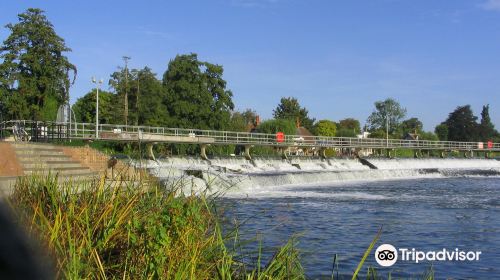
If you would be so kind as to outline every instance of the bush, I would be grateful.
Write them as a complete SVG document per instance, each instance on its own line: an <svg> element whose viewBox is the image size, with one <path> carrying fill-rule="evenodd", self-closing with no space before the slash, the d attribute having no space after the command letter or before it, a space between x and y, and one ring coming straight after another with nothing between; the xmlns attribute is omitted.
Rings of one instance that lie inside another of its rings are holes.
<svg viewBox="0 0 500 280"><path fill-rule="evenodd" d="M296 127L294 121L290 120L282 119L274 119L270 120L267 120L261 123L257 128L257 132L262 133L274 134L278 132L282 132L286 135L295 135L296 133Z"/></svg>

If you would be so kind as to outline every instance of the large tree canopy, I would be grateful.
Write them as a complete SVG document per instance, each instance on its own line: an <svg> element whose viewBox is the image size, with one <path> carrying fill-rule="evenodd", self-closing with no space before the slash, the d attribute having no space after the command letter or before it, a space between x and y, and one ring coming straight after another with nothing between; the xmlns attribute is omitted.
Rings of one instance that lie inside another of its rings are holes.
<svg viewBox="0 0 500 280"><path fill-rule="evenodd" d="M481 120L479 126L479 134L480 138L484 141L493 139L498 133L495 129L493 124L491 121L489 114L489 105L485 105L482 109L481 116Z"/></svg>
<svg viewBox="0 0 500 280"><path fill-rule="evenodd" d="M135 110L130 111L138 113L132 114L134 115L139 125L165 126L169 124L170 116L169 118L167 103L167 94L160 81L156 78L156 74L152 72L150 68L146 67L142 69L133 71L134 82L131 90L133 99L129 99L129 104L131 103L135 106Z"/></svg>
<svg viewBox="0 0 500 280"><path fill-rule="evenodd" d="M232 99L232 92L226 89L226 81L222 79L223 71L223 66L213 64L206 62L199 61L196 54L190 54L188 55L179 55L169 63L168 69L163 76L163 84L167 92L168 96L167 104L169 113L172 118L171 125L178 127L209 129L227 129L230 122L231 111L234 107Z"/></svg>
<svg viewBox="0 0 500 280"><path fill-rule="evenodd" d="M280 103L277 108L273 110L273 114L276 119L286 119L291 120L295 122L298 120L300 123L300 125L310 130L313 128L314 119L309 118L308 113L308 109L301 107L297 99L292 97L287 98L281 98Z"/></svg>
<svg viewBox="0 0 500 280"><path fill-rule="evenodd" d="M404 136L404 134L409 133L415 133L419 134L423 129L423 123L417 118L411 118L406 120L405 120L401 123L400 128L401 136Z"/></svg>
<svg viewBox="0 0 500 280"><path fill-rule="evenodd" d="M454 111L450 113L445 123L448 129L448 141L475 141L479 138L477 134L478 130L477 117L473 113L471 109L470 105L466 105L457 107Z"/></svg>
<svg viewBox="0 0 500 280"><path fill-rule="evenodd" d="M9 24L5 26L11 33L0 48L0 58L2 62L0 66L0 100L4 105L6 118L31 118L47 120L54 120L57 113L58 105L68 101L69 88L76 76L76 67L70 63L64 53L71 51L65 44L64 40L56 34L52 25L48 20L42 10L30 8L25 12L18 15L19 22L15 24ZM73 74L71 79L70 72Z"/></svg>
<svg viewBox="0 0 500 280"><path fill-rule="evenodd" d="M109 84L114 91L116 96L114 109L115 119L120 123L125 123L124 116L124 97L126 91L129 99L127 101L128 109L128 123L138 125L165 126L169 124L169 119L167 104L167 94L160 81L156 78L156 74L147 66L142 69L127 69L121 68L112 74L110 79ZM127 81L125 78L127 75Z"/></svg>
<svg viewBox="0 0 500 280"><path fill-rule="evenodd" d="M367 123L371 131L382 129L386 129L387 122L389 126L389 133L393 133L398 127L401 121L406 115L406 109L402 107L397 101L391 98L389 98L383 101L379 101L375 102L375 109L369 117Z"/></svg>
<svg viewBox="0 0 500 280"><path fill-rule="evenodd" d="M445 123L441 123L435 127L435 131L434 131L440 141L447 141L448 139L448 128L446 124Z"/></svg>

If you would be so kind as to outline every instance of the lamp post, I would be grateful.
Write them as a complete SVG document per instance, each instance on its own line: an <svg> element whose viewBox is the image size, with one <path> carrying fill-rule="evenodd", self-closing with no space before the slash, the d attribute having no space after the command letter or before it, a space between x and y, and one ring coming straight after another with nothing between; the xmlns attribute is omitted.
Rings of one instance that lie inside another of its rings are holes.
<svg viewBox="0 0 500 280"><path fill-rule="evenodd" d="M96 121L95 134L95 138L98 139L99 137L99 132L98 128L99 122L99 87L102 85L103 81L101 78L99 81L96 81L95 77L92 77L92 83L96 84Z"/></svg>
<svg viewBox="0 0 500 280"><path fill-rule="evenodd" d="M389 115L390 114L386 113L386 144L387 148L389 145L389 139L388 135L389 131Z"/></svg>

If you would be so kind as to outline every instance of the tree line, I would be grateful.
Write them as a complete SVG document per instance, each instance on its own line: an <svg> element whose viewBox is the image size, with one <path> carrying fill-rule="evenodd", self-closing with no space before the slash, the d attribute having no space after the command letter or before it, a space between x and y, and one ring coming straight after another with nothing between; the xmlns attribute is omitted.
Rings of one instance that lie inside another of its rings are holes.
<svg viewBox="0 0 500 280"><path fill-rule="evenodd" d="M386 137L388 132L390 138L404 138L406 135L411 134L418 136L420 140L462 141L499 141L500 136L498 132L491 121L489 114L489 105L484 105L482 109L480 122L477 122L478 118L474 115L470 105L458 106L454 111L450 112L446 120L437 125L433 132L423 130L423 123L416 117L405 119L407 110L403 107L394 99L388 98L387 100L375 102L375 109L371 115L367 118L367 130L371 133L371 137L378 138Z"/></svg>
<svg viewBox="0 0 500 280"><path fill-rule="evenodd" d="M370 138L403 138L415 134L422 140L476 141L499 140L499 135L489 117L489 105L483 106L480 122L469 105L459 106L432 132L424 131L422 122L416 117L406 118L406 110L393 98L375 102L373 111L362 129L360 121L354 118L347 118L337 121L324 119L317 120L309 116L308 110L294 97L283 97L273 111L273 119L257 123L256 111L249 109L239 112L234 110L233 94L223 77L223 66L199 60L196 53L178 55L170 60L161 79L149 68L130 69L126 66L120 67L108 77L108 90L101 90L99 94L99 122L103 124L123 124L257 132L295 134L298 126L305 127L315 135L327 136L354 137L364 131L370 132ZM76 66L70 63L65 53L72 51L57 34L42 10L32 8L18 15L19 23L7 24L10 34L0 47L0 119L18 119L54 120L59 106L69 102L69 88L74 82L77 72ZM96 89L94 88L77 100L72 107L78 122L94 123L96 114Z"/></svg>
<svg viewBox="0 0 500 280"><path fill-rule="evenodd" d="M99 122L103 124L123 124L205 129L215 129L220 130L231 129L231 112L235 109L232 99L233 93L226 88L226 81L222 80L223 70L222 66L201 61L193 54L178 55L168 63L168 67L163 75L163 79L159 80L150 68L134 69L123 68L111 74L109 81L110 91L99 91ZM93 89L77 100L73 107L78 122L95 122L96 90Z"/></svg>

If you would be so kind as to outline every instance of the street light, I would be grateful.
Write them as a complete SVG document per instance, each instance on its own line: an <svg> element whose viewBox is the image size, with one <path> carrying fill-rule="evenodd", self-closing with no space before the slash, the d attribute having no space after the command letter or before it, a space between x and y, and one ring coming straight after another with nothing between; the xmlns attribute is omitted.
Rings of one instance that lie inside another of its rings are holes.
<svg viewBox="0 0 500 280"><path fill-rule="evenodd" d="M92 77L92 83L96 84L96 123L95 134L95 138L98 139L99 137L98 131L99 119L99 87L102 85L103 81L101 78L99 81L96 81L95 77Z"/></svg>
<svg viewBox="0 0 500 280"><path fill-rule="evenodd" d="M389 134L389 114L390 113L386 112L386 144L387 148L389 145L389 137L387 136L389 136L388 132Z"/></svg>

